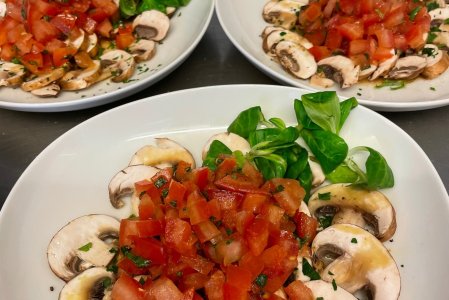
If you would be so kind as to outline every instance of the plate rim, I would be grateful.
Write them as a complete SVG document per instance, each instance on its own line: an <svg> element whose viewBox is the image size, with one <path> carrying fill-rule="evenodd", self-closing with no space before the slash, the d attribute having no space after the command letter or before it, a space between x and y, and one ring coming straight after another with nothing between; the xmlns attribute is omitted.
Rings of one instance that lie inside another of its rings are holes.
<svg viewBox="0 0 449 300"><path fill-rule="evenodd" d="M116 90L110 93L101 94L89 97L60 102L34 103L11 102L0 100L0 109L5 109L17 111L36 112L52 112L75 111L107 104L130 96L156 83L166 77L184 62L192 53L204 36L211 22L213 14L215 10L216 0L197 0L200 1L209 1L210 7L204 25L199 33L193 41L182 54L165 66L153 76L149 76L132 84Z"/></svg>
<svg viewBox="0 0 449 300"><path fill-rule="evenodd" d="M220 25L228 38L237 49L256 67L274 80L282 84L286 84L311 91L321 91L312 86L308 86L301 82L298 83L294 78L290 78L286 75L280 74L260 61L252 55L240 45L231 33L222 15L222 9L221 7L222 3L229 0L216 0L215 9ZM413 111L431 109L449 105L449 97L444 99L438 99L427 102L420 101L410 102L378 102L378 101L358 99L359 103L377 111ZM342 96L339 95L340 98L350 98Z"/></svg>

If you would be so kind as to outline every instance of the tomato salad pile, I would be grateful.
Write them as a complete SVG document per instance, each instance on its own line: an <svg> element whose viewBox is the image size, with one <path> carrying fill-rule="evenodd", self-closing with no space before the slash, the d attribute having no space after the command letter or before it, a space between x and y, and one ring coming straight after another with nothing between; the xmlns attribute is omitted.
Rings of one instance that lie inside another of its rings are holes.
<svg viewBox="0 0 449 300"><path fill-rule="evenodd" d="M169 26L169 19L165 12L149 7L134 19L128 15L124 17L120 10L126 9L119 1L107 0L62 0L58 1L40 0L5 0L4 7L4 16L0 16L0 86L21 86L23 90L29 91L38 96L55 96L59 90L78 90L86 88L99 81L109 78L116 82L128 80L134 74L135 63L151 59L155 52L156 43L164 38ZM157 35L148 36L150 30ZM161 27L154 27L156 22ZM149 30L138 29L139 26Z"/></svg>
<svg viewBox="0 0 449 300"><path fill-rule="evenodd" d="M308 241L300 248L297 237L311 242L317 230L317 221L298 211L300 201L305 195L304 190L296 180L279 178L264 182L262 175L248 162L239 165L234 157L222 157L215 173L205 167L192 170L188 164L181 162L174 168L168 168L158 173L150 180L135 183L136 192L140 194L139 217L121 220L119 245L123 252L130 251L144 260L140 268L129 258L120 256L117 264L120 276L112 289L112 299L201 299L195 290L204 290L203 295L211 299L234 299L248 299L249 294L267 299L279 299L273 293L282 287L297 266L298 251L309 253ZM293 298L299 291L296 283L285 290ZM140 284L129 275L149 275Z"/></svg>
<svg viewBox="0 0 449 300"><path fill-rule="evenodd" d="M435 39L435 34L431 32L431 22L448 14L439 12L432 15L428 11L447 8L439 8L440 4L430 1L400 0L314 0L306 1L288 0L282 1L272 0L265 5L263 15L265 20L277 26L267 27L262 35L264 39L264 50L270 55L276 58L285 69L297 77L304 79L311 78L311 84L328 87L335 81L344 89L364 79L374 80L382 77L392 80L411 80L420 75L429 79L437 77L449 67L449 56L440 46L448 46ZM436 28L432 30L440 32L445 30Z"/></svg>

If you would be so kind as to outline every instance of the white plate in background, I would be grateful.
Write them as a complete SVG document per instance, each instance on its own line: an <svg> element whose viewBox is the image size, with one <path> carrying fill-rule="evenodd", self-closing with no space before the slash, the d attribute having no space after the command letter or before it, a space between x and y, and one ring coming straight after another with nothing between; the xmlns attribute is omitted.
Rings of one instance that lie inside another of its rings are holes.
<svg viewBox="0 0 449 300"><path fill-rule="evenodd" d="M83 90L77 91L63 91L57 97L47 98L40 98L18 88L0 88L0 108L23 111L50 112L78 110L106 104L127 97L148 87L162 79L176 69L192 52L203 36L210 22L214 7L214 0L191 0L187 6L178 9L170 20L170 28L167 36L162 43L157 45L156 54L151 60L139 64L129 82L114 83L109 80L105 80Z"/></svg>
<svg viewBox="0 0 449 300"><path fill-rule="evenodd" d="M217 0L216 11L221 25L229 38L242 54L259 69L275 80L283 84L314 90L320 90L315 86L310 85L308 80L299 79L286 72L278 63L273 61L262 49L262 40L260 36L264 28L270 24L265 22L262 17L262 8L269 0ZM405 88L393 91L386 87L378 89L374 87L374 83L363 82L346 89L341 89L335 85L328 90L336 90L341 97L356 97L360 103L380 111L407 111L427 109L449 105L449 70L445 73L437 78L430 80L420 78L406 84Z"/></svg>
<svg viewBox="0 0 449 300"><path fill-rule="evenodd" d="M46 260L46 248L53 235L69 221L83 215L95 213L108 214L119 218L128 217L130 213L129 207L119 210L113 209L108 200L108 184L113 175L126 166L137 149L146 144L152 143L154 137L169 137L192 151L199 165L200 152L204 144L213 133L224 131L240 111L260 104L266 117L280 117L290 124L297 124L292 101L306 91L297 88L257 85L230 85L180 91L136 101L116 108L96 116L70 130L47 147L27 168L15 185L0 212L0 284L1 298L11 300L36 299L56 299L64 283L52 273ZM395 207L397 216L397 231L392 242L385 243L399 266L402 280L401 299L446 299L449 268L445 261L449 247L449 198L441 180L432 164L421 148L404 131L382 116L360 105L352 111L341 133L351 147L362 145L373 147L382 153L392 168L395 178L395 188L383 190Z"/></svg>

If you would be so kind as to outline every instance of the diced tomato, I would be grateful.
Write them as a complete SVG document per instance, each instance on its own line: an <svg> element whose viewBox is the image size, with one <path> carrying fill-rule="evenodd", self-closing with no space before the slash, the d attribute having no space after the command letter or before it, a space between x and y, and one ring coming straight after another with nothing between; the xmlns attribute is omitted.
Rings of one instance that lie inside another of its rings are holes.
<svg viewBox="0 0 449 300"><path fill-rule="evenodd" d="M185 263L190 267L200 273L206 275L210 273L214 266L214 263L213 263L202 257L198 255L194 257L181 256L181 257L180 261Z"/></svg>
<svg viewBox="0 0 449 300"><path fill-rule="evenodd" d="M290 300L313 300L315 299L314 295L310 289L303 282L299 280L296 280L290 284L284 289L288 296Z"/></svg>
<svg viewBox="0 0 449 300"><path fill-rule="evenodd" d="M310 217L304 213L302 212L297 212L294 217L294 219L297 225L297 232L298 236L302 239L306 239L307 241L307 245L308 243L309 245L316 235L318 224L317 220L312 217Z"/></svg>
<svg viewBox="0 0 449 300"><path fill-rule="evenodd" d="M375 51L373 55L372 54L372 59L376 61L380 61L381 62L393 56L392 50L393 49L389 48L378 47Z"/></svg>
<svg viewBox="0 0 449 300"><path fill-rule="evenodd" d="M77 17L74 15L66 13L62 13L64 14L59 14L51 19L50 23L66 35L69 35L75 26L76 21Z"/></svg>
<svg viewBox="0 0 449 300"><path fill-rule="evenodd" d="M216 247L216 254L217 258L222 264L226 266L236 262L241 258L246 250L243 239L240 236L232 235L218 243Z"/></svg>
<svg viewBox="0 0 449 300"><path fill-rule="evenodd" d="M182 254L191 252L193 244L192 241L192 230L190 225L188 222L178 219L167 219L166 224L164 238L165 236L165 241L168 246L174 249L178 252Z"/></svg>
<svg viewBox="0 0 449 300"><path fill-rule="evenodd" d="M327 46L314 46L307 50L314 56L314 57L316 61L320 61L320 60L330 56L331 54L331 52Z"/></svg>
<svg viewBox="0 0 449 300"><path fill-rule="evenodd" d="M66 46L68 47L54 49L53 54L53 62L54 66L59 67L67 63L71 55L72 56L78 51L74 48L70 47Z"/></svg>
<svg viewBox="0 0 449 300"><path fill-rule="evenodd" d="M279 230L280 228L282 218L283 219L285 212L285 210L278 206L273 204L266 204L262 209L261 214L265 220L266 220L270 223L269 225L271 230Z"/></svg>
<svg viewBox="0 0 449 300"><path fill-rule="evenodd" d="M209 279L210 278L206 275L199 273L191 273L193 274L188 274L182 277L181 286L182 284L181 290L186 288L193 288L193 290L191 294L192 296L191 300L193 297L194 290L198 290L199 289L204 288ZM184 296L186 296L186 294L184 291Z"/></svg>
<svg viewBox="0 0 449 300"><path fill-rule="evenodd" d="M247 252L239 261L239 266L250 271L251 275L251 282L255 280L257 276L261 273L264 267L264 264L260 257L254 256L251 252Z"/></svg>
<svg viewBox="0 0 449 300"><path fill-rule="evenodd" d="M222 219L222 215L221 208L220 204L218 200L214 198L207 202L209 212L210 214L210 220L211 218L214 220L220 220Z"/></svg>
<svg viewBox="0 0 449 300"><path fill-rule="evenodd" d="M124 271L130 275L143 275L148 273L148 268L146 267L141 268L137 267L135 263L129 259L127 258L122 258L117 264L118 268L120 268L120 270Z"/></svg>
<svg viewBox="0 0 449 300"><path fill-rule="evenodd" d="M320 29L321 30L316 30L312 32L306 32L304 35L304 37L310 41L314 46L322 46L325 41L326 35L325 31Z"/></svg>
<svg viewBox="0 0 449 300"><path fill-rule="evenodd" d="M352 0L339 0L339 7L343 13L347 15L351 15L354 9L354 1Z"/></svg>
<svg viewBox="0 0 449 300"><path fill-rule="evenodd" d="M215 181L215 185L219 187L230 191L246 193L264 193L264 191L260 190L258 185L254 183L251 179L244 175L239 173L234 173L236 174L228 175L220 179Z"/></svg>
<svg viewBox="0 0 449 300"><path fill-rule="evenodd" d="M174 176L175 179L181 182L182 182L188 179L188 178L191 173L191 165L188 163L184 161L180 161L175 167Z"/></svg>
<svg viewBox="0 0 449 300"><path fill-rule="evenodd" d="M27 69L31 72L35 74L39 73L39 68L43 66L43 57L41 53L36 54L30 53L23 55L20 59L21 62L25 67Z"/></svg>
<svg viewBox="0 0 449 300"><path fill-rule="evenodd" d="M251 272L247 269L240 266L229 265L226 269L226 282L229 284L242 290L248 291L250 290L252 279L251 281L252 276Z"/></svg>
<svg viewBox="0 0 449 300"><path fill-rule="evenodd" d="M100 22L97 26L96 31L102 36L108 38L110 37L110 34L113 29L111 22L110 23L109 19L104 19L104 20ZM93 19L95 20L94 17Z"/></svg>
<svg viewBox="0 0 449 300"><path fill-rule="evenodd" d="M248 227L245 234L245 239L247 242L248 246L253 254L253 255L258 256L263 252L266 247L268 243L268 234L269 236L268 228L269 224L266 220L259 218L255 218Z"/></svg>
<svg viewBox="0 0 449 300"><path fill-rule="evenodd" d="M379 47L388 48L393 48L394 46L394 38L392 30L386 29L375 30L375 34L377 37Z"/></svg>
<svg viewBox="0 0 449 300"><path fill-rule="evenodd" d="M150 286L146 289L145 300L157 300L162 299L179 300L183 300L183 295L172 281L166 277L161 277L153 282ZM128 299L129 298L123 298L119 300Z"/></svg>
<svg viewBox="0 0 449 300"><path fill-rule="evenodd" d="M313 22L314 21L320 17L322 13L321 11L321 7L318 2L314 2L310 3L305 10L301 13L305 20L309 22Z"/></svg>
<svg viewBox="0 0 449 300"><path fill-rule="evenodd" d="M408 18L403 7L399 7L393 11L390 12L385 18L383 22L384 26L387 28L393 28L403 23L405 18Z"/></svg>
<svg viewBox="0 0 449 300"><path fill-rule="evenodd" d="M164 247L161 242L153 238L142 238L135 236L131 236L133 246L132 247L132 252L137 255L144 258L150 260L154 264L163 264L165 261Z"/></svg>
<svg viewBox="0 0 449 300"><path fill-rule="evenodd" d="M42 42L46 42L57 37L60 33L60 31L54 26L50 23L44 20L35 20L34 22L33 20L31 32L37 41Z"/></svg>
<svg viewBox="0 0 449 300"><path fill-rule="evenodd" d="M184 185L174 180L171 180L168 190L168 193L164 201L165 203L178 208L182 208L186 205L185 204L184 198L187 190L186 189Z"/></svg>
<svg viewBox="0 0 449 300"><path fill-rule="evenodd" d="M222 233L217 229L216 225L209 220L208 220L201 222L196 225L193 225L193 229L196 235L202 244L220 235Z"/></svg>
<svg viewBox="0 0 449 300"><path fill-rule="evenodd" d="M330 29L326 37L325 44L324 44L328 49L333 51L334 50L339 49L341 46L342 41L342 37L337 29Z"/></svg>
<svg viewBox="0 0 449 300"><path fill-rule="evenodd" d="M406 51L408 46L406 38L401 34L398 34L394 35L394 48L404 51Z"/></svg>
<svg viewBox="0 0 449 300"><path fill-rule="evenodd" d="M12 44L6 44L1 47L1 53L0 58L5 61L10 61L17 56L17 52L15 46L14 48Z"/></svg>
<svg viewBox="0 0 449 300"><path fill-rule="evenodd" d="M149 220L122 219L120 224L119 245L131 245L131 241L128 236L135 236L143 238L146 237L151 237L161 235L164 231L162 222L160 220L156 220L148 219Z"/></svg>
<svg viewBox="0 0 449 300"><path fill-rule="evenodd" d="M236 213L235 218L235 226L237 230L240 234L244 234L250 223L254 220L254 216L251 212L242 210Z"/></svg>
<svg viewBox="0 0 449 300"><path fill-rule="evenodd" d="M216 200L219 204L221 210L230 210L235 209L239 206L245 194L226 190L213 189L207 190L208 195L210 200Z"/></svg>
<svg viewBox="0 0 449 300"><path fill-rule="evenodd" d="M194 170L192 173L193 178L194 182L198 187L200 190L204 190L205 188L212 180L211 175L212 177L211 171L209 168L205 167L201 168L199 168Z"/></svg>
<svg viewBox="0 0 449 300"><path fill-rule="evenodd" d="M219 180L224 177L233 173L235 170L237 166L237 164L235 158L227 157L228 158L224 158L222 162L218 165L216 170L215 173L215 180Z"/></svg>
<svg viewBox="0 0 449 300"><path fill-rule="evenodd" d="M205 289L206 295L209 300L223 300L223 286L225 282L225 276L223 272L219 270L216 270L210 277L208 281L205 285Z"/></svg>
<svg viewBox="0 0 449 300"><path fill-rule="evenodd" d="M140 288L140 284L128 275L126 273L122 273L118 279L114 284L112 290L112 300L121 300L125 299L130 300L144 300L144 291Z"/></svg>
<svg viewBox="0 0 449 300"><path fill-rule="evenodd" d="M113 0L92 0L92 4L94 7L103 9L107 14L108 16L112 16L113 15L118 11L118 7Z"/></svg>
<svg viewBox="0 0 449 300"><path fill-rule="evenodd" d="M191 225L195 225L205 221L209 220L210 216L211 216L209 211L208 208L207 202L203 196L197 191L195 191L189 195L187 199L187 207L188 215L190 219L190 223Z"/></svg>
<svg viewBox="0 0 449 300"><path fill-rule="evenodd" d="M302 188L297 180L290 179L284 178L275 178L268 181L264 184L263 189L271 192L274 198L279 205L284 209L289 216L293 216L298 209L302 200L305 196L305 192L304 188Z"/></svg>
<svg viewBox="0 0 449 300"><path fill-rule="evenodd" d="M405 39L406 37L409 46L413 49L418 49L424 45L425 41L423 37L424 31L423 31L421 26L417 25L412 25L409 31L405 34Z"/></svg>
<svg viewBox="0 0 449 300"><path fill-rule="evenodd" d="M343 37L345 37L350 40L362 39L363 38L364 30L363 24L359 22L354 22L356 23L345 23L338 26L338 29L340 33Z"/></svg>
<svg viewBox="0 0 449 300"><path fill-rule="evenodd" d="M369 41L367 40L351 40L349 44L349 48L348 55L354 55L368 52L369 48Z"/></svg>
<svg viewBox="0 0 449 300"><path fill-rule="evenodd" d="M224 300L249 300L249 296L247 291L234 286L226 282L223 286L223 290Z"/></svg>
<svg viewBox="0 0 449 300"><path fill-rule="evenodd" d="M252 212L254 214L258 214L260 211L260 209L265 202L269 200L269 196L264 194L259 194L247 193L244 198L242 205L242 209L246 211Z"/></svg>

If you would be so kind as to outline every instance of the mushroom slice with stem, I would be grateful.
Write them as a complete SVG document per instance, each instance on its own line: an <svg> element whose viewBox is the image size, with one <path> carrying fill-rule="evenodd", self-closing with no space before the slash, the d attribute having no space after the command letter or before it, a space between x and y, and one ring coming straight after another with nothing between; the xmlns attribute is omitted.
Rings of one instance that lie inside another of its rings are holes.
<svg viewBox="0 0 449 300"><path fill-rule="evenodd" d="M286 29L280 26L266 26L262 32L261 34L261 38L264 39L271 33L274 31L283 31Z"/></svg>
<svg viewBox="0 0 449 300"><path fill-rule="evenodd" d="M130 161L129 165L137 165L142 164L156 167L161 168L169 166L172 166L181 161L184 161L190 164L192 168L195 168L195 162L193 157L189 151L174 141L167 138L155 138L156 146L152 145L147 145L138 150L133 156Z"/></svg>
<svg viewBox="0 0 449 300"><path fill-rule="evenodd" d="M236 134L228 132L223 132L214 135L208 140L203 148L202 153L202 159L205 159L208 151L211 144L214 140L218 140L228 147L232 151L240 151L244 154L248 153L252 149L248 141L242 137Z"/></svg>
<svg viewBox="0 0 449 300"><path fill-rule="evenodd" d="M87 300L106 299L105 297L110 291L112 284L115 280L115 275L111 272L102 267L95 267L86 270L69 281L63 288L59 296L59 300Z"/></svg>
<svg viewBox="0 0 449 300"><path fill-rule="evenodd" d="M428 79L432 79L437 77L447 70L449 66L449 56L446 51L438 49L437 45L430 44L426 44L424 48L421 50L421 54L426 58L427 65L426 66L421 74L424 77Z"/></svg>
<svg viewBox="0 0 449 300"><path fill-rule="evenodd" d="M59 82L63 90L80 90L88 87L95 83L101 72L100 61L94 60L89 68L71 71L67 73L63 76Z"/></svg>
<svg viewBox="0 0 449 300"><path fill-rule="evenodd" d="M44 98L47 97L54 97L58 95L61 89L59 85L55 83L53 83L49 85L38 89L32 90L31 93L36 96Z"/></svg>
<svg viewBox="0 0 449 300"><path fill-rule="evenodd" d="M121 50L113 50L104 54L100 57L102 69L102 73L96 81L100 81L110 77L113 82L121 82L129 79L133 75L135 68L136 63L133 56L129 53L125 51Z"/></svg>
<svg viewBox="0 0 449 300"><path fill-rule="evenodd" d="M265 52L271 56L276 56L276 52L275 49L278 43L282 41L289 41L303 46L304 48L309 49L314 45L307 40L307 39L300 35L294 32L286 30L282 30L278 31L276 30L267 35L263 42L263 48Z"/></svg>
<svg viewBox="0 0 449 300"><path fill-rule="evenodd" d="M149 60L155 55L156 51L156 44L154 41L150 40L141 39L136 42L132 43L128 48L130 53L133 55L136 62L140 62Z"/></svg>
<svg viewBox="0 0 449 300"><path fill-rule="evenodd" d="M132 26L134 31L138 38L149 39L149 40L160 41L164 39L169 29L170 23L169 17L165 14L159 11L155 10L148 10L150 11L145 11L134 19Z"/></svg>
<svg viewBox="0 0 449 300"><path fill-rule="evenodd" d="M395 65L399 57L399 55L395 54L393 49L392 51L392 57L389 58L379 64L377 69L374 72L369 79L370 80L374 80L378 78L387 74Z"/></svg>
<svg viewBox="0 0 449 300"><path fill-rule="evenodd" d="M337 286L337 288L332 284L328 282L321 280L315 280L309 281L304 283L312 292L314 299L338 300L357 300L357 298L343 288Z"/></svg>
<svg viewBox="0 0 449 300"><path fill-rule="evenodd" d="M304 1L282 0L283 1L276 0L272 0L266 4L263 9L263 17L266 22L274 24L282 27L286 29L292 29L296 24L297 20L297 16L302 6L307 5L309 1Z"/></svg>
<svg viewBox="0 0 449 300"><path fill-rule="evenodd" d="M124 206L123 197L132 194L134 191L134 184L139 181L153 177L159 170L159 169L150 166L142 165L132 165L122 170L115 175L111 180L108 188L110 201L113 207L118 209Z"/></svg>
<svg viewBox="0 0 449 300"><path fill-rule="evenodd" d="M17 86L21 84L23 80L23 78L25 74L25 69L23 65L9 62L1 62L0 60L0 87L3 86Z"/></svg>
<svg viewBox="0 0 449 300"><path fill-rule="evenodd" d="M386 241L394 235L396 228L396 224L395 211L389 200L380 191L372 191L343 184L331 184L317 190L309 199L308 206L313 217L320 218L327 217L332 218L333 224L346 223L357 225L370 232L382 241Z"/></svg>
<svg viewBox="0 0 449 300"><path fill-rule="evenodd" d="M118 238L120 222L114 218L106 215L86 215L73 220L66 225L56 233L50 242L47 249L47 256L50 267L55 274L63 280L68 281L81 272L88 268L95 266L100 266L105 267L112 259L115 255L109 251L114 245L114 240Z"/></svg>
<svg viewBox="0 0 449 300"><path fill-rule="evenodd" d="M30 91L44 87L63 77L66 72L64 68L60 67L55 69L50 72L32 79L21 84L21 88L25 91Z"/></svg>
<svg viewBox="0 0 449 300"><path fill-rule="evenodd" d="M365 79L366 79L374 73L377 68L377 66L375 65L369 65L371 66L361 69L361 70L359 74L359 81Z"/></svg>
<svg viewBox="0 0 449 300"><path fill-rule="evenodd" d="M99 46L98 45L98 38L96 34L95 33L91 33L93 34L88 35L86 40L87 42L85 45L85 49L82 50L86 51L91 57L95 57L97 55Z"/></svg>
<svg viewBox="0 0 449 300"><path fill-rule="evenodd" d="M362 290L369 294L371 300L394 300L398 299L401 285L399 271L395 262L388 251L379 240L368 232L357 226L346 224L335 224L316 235L311 247L314 266L320 274L322 279L328 282L334 281L339 286L353 294Z"/></svg>
<svg viewBox="0 0 449 300"><path fill-rule="evenodd" d="M84 31L82 30L80 30L80 35L76 36L77 37L72 37L66 40L65 39L65 44L77 50L77 51L82 48L86 41L86 35Z"/></svg>
<svg viewBox="0 0 449 300"><path fill-rule="evenodd" d="M341 88L346 88L351 86L356 83L357 83L360 70L360 66L355 66L352 60L342 55L338 55L325 58L319 61L318 64L320 71L324 73L327 78L331 79L341 86Z"/></svg>
<svg viewBox="0 0 449 300"><path fill-rule="evenodd" d="M283 68L293 75L297 77L302 79L306 79L310 77L317 72L317 65L313 56L306 48L301 45L294 43L290 41L281 41L275 46L276 54Z"/></svg>
<svg viewBox="0 0 449 300"><path fill-rule="evenodd" d="M387 77L394 79L413 79L420 75L421 72L423 71L427 64L426 58L421 56L415 55L409 55L411 56L406 56L398 59L395 65L389 72Z"/></svg>

